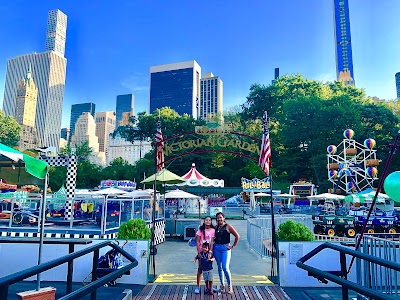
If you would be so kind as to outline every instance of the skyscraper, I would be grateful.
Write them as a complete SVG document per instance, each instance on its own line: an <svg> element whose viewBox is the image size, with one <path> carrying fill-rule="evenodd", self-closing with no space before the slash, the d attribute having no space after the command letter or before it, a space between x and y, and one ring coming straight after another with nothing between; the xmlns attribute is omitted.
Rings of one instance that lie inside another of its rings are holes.
<svg viewBox="0 0 400 300"><path fill-rule="evenodd" d="M200 86L201 68L196 61L191 61L155 66L150 67L150 77L150 113L154 112L157 109L164 107L169 107L173 109L180 115L187 114L197 118L198 114L198 103L200 100Z"/></svg>
<svg viewBox="0 0 400 300"><path fill-rule="evenodd" d="M102 152L108 152L106 151L108 144L108 139L110 134L113 133L116 127L116 116L114 111L104 111L106 112L102 112L96 113L95 121L96 123L96 136L98 137L99 141L99 151Z"/></svg>
<svg viewBox="0 0 400 300"><path fill-rule="evenodd" d="M218 77L214 77L213 73L209 72L211 73L206 73L200 82L200 92L199 113L199 117L206 120L208 116L213 115L218 116L220 120L222 120L223 102L223 84L222 80Z"/></svg>
<svg viewBox="0 0 400 300"><path fill-rule="evenodd" d="M348 85L355 85L354 79L353 66L352 54L351 37L350 28L349 7L348 0L333 0L334 21L335 25L335 40L336 60L337 80L343 82Z"/></svg>
<svg viewBox="0 0 400 300"><path fill-rule="evenodd" d="M132 94L127 94L125 95L118 95L116 101L116 127L122 126L121 122L123 118L123 113L129 113L132 117L134 113L134 95Z"/></svg>
<svg viewBox="0 0 400 300"><path fill-rule="evenodd" d="M82 103L78 104L74 104L71 106L70 125L70 132L69 137L71 138L74 133L75 129L75 124L78 119L83 113L87 112L91 114L94 119L95 115L95 104L93 103Z"/></svg>
<svg viewBox="0 0 400 300"><path fill-rule="evenodd" d="M35 127L36 108L38 91L31 75L30 69L29 68L24 78L21 79L18 85L16 96L16 107L15 118L18 124L22 125L22 131L20 136L19 145L19 150L23 151L26 149L33 149L38 146L38 142Z"/></svg>
<svg viewBox="0 0 400 300"><path fill-rule="evenodd" d="M398 100L400 97L400 72L399 72L395 74L396 89L397 95Z"/></svg>
<svg viewBox="0 0 400 300"><path fill-rule="evenodd" d="M59 10L53 10L48 13L47 29L46 40L46 46L45 51L53 51L63 57L65 53L66 31L67 23L67 16Z"/></svg>
<svg viewBox="0 0 400 300"><path fill-rule="evenodd" d="M74 133L71 138L71 148L79 146L87 142L89 147L93 150L89 158L90 161L95 164L104 165L105 161L105 153L99 151L99 140L96 134L96 125L94 117L88 112L84 112L77 119L75 124Z"/></svg>
<svg viewBox="0 0 400 300"><path fill-rule="evenodd" d="M49 11L49 18L47 31L46 46L46 52L28 54L9 59L7 65L4 94L3 110L6 115L16 116L16 93L19 80L25 76L27 70L31 65L31 74L35 81L38 91L35 122L35 126L40 144L39 146L45 147L52 146L58 148L59 144L62 115L66 69L66 59L63 55L65 46L65 37L67 16L59 10ZM56 26L52 27L54 17L56 20ZM58 36L64 36L64 40L55 37ZM54 35L54 43L49 42Z"/></svg>

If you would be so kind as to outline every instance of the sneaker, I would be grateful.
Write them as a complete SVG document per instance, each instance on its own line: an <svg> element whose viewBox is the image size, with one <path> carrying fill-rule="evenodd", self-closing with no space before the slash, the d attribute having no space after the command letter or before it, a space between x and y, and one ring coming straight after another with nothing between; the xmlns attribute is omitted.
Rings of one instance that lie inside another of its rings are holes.
<svg viewBox="0 0 400 300"><path fill-rule="evenodd" d="M210 290L207 288L206 287L204 294L207 295L210 293Z"/></svg>
<svg viewBox="0 0 400 300"><path fill-rule="evenodd" d="M212 289L208 291L208 295L214 295L213 289Z"/></svg>
<svg viewBox="0 0 400 300"><path fill-rule="evenodd" d="M223 293L225 292L225 286L224 285L220 285L220 292Z"/></svg>
<svg viewBox="0 0 400 300"><path fill-rule="evenodd" d="M196 294L200 294L200 288L198 287L197 286L194 290L195 295Z"/></svg>

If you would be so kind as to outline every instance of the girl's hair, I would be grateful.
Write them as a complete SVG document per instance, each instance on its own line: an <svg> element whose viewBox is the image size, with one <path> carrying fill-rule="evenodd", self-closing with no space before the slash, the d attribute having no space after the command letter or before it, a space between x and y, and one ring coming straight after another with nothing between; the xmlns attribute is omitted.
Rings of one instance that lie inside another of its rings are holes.
<svg viewBox="0 0 400 300"><path fill-rule="evenodd" d="M201 228L199 228L202 234L203 234L203 238L205 239L205 222L203 222L203 224L199 227ZM210 228L214 228L216 227L212 224L212 218L210 216L206 216L204 219L204 220L208 218L210 218L211 220Z"/></svg>

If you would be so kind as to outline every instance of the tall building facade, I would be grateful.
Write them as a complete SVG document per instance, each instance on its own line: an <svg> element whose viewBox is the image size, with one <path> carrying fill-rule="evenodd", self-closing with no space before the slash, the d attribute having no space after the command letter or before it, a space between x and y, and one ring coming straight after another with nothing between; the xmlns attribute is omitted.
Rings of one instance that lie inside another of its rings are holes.
<svg viewBox="0 0 400 300"><path fill-rule="evenodd" d="M200 83L200 91L199 114L199 118L206 119L209 115L217 116L221 121L223 114L223 82L219 77L215 77L211 72L205 74Z"/></svg>
<svg viewBox="0 0 400 300"><path fill-rule="evenodd" d="M61 138L62 138L68 141L70 137L70 128L62 128L61 131Z"/></svg>
<svg viewBox="0 0 400 300"><path fill-rule="evenodd" d="M18 123L22 126L22 130L18 146L20 151L24 151L26 149L33 149L38 146L38 142L37 135L35 127L35 123L37 100L38 91L33 79L31 75L30 69L28 69L26 76L19 81L16 96L16 101L15 118Z"/></svg>
<svg viewBox="0 0 400 300"><path fill-rule="evenodd" d="M106 112L102 112L96 113L95 122L96 120L96 136L98 137L99 141L99 151L102 152L107 152L106 150L107 148L109 135L114 132L114 131L116 127L116 115L114 111L104 111Z"/></svg>
<svg viewBox="0 0 400 300"><path fill-rule="evenodd" d="M152 66L150 69L150 111L151 113L160 108L165 107L169 107L173 109L180 115L187 114L197 118L198 116L198 107L200 99L200 88L201 68L196 61L189 61L183 62L156 66Z"/></svg>
<svg viewBox="0 0 400 300"><path fill-rule="evenodd" d="M130 142L125 138L118 134L113 135L110 135L108 147L106 155L107 166L108 165L117 158L121 158L125 160L132 165L139 160L146 154L152 150L151 141L138 141Z"/></svg>
<svg viewBox="0 0 400 300"><path fill-rule="evenodd" d="M348 0L333 0L333 2L335 37L336 62L337 80L343 82L348 85L355 85L353 67L352 51L351 38L350 28L349 5Z"/></svg>
<svg viewBox="0 0 400 300"><path fill-rule="evenodd" d="M395 74L396 89L397 95L398 100L400 97L400 72L399 72Z"/></svg>
<svg viewBox="0 0 400 300"><path fill-rule="evenodd" d="M99 140L96 134L96 125L95 120L91 114L87 112L85 112L80 115L75 124L74 133L71 138L71 142L70 146L71 148L75 147L80 146L86 142L88 142L88 146L93 150L92 154L89 158L90 162L100 165L104 165L105 161L105 153L99 151Z"/></svg>
<svg viewBox="0 0 400 300"><path fill-rule="evenodd" d="M134 95L132 94L128 94L124 95L118 95L116 101L116 127L122 126L125 124L122 124L124 113L128 113L131 116L135 115L134 114Z"/></svg>
<svg viewBox="0 0 400 300"><path fill-rule="evenodd" d="M59 10L53 10L48 13L47 29L46 40L46 46L45 51L52 51L63 57L65 53L66 33L67 25L67 16Z"/></svg>
<svg viewBox="0 0 400 300"><path fill-rule="evenodd" d="M84 113L88 112L89 113L94 117L95 117L95 104L93 103L82 103L78 104L74 104L71 106L70 123L70 133L69 137L71 138L74 133L75 129L76 122L80 116Z"/></svg>
<svg viewBox="0 0 400 300"><path fill-rule="evenodd" d="M62 25L53 27L48 24L47 33L47 37L60 35L64 35L64 40L57 39L53 45L46 37L46 52L22 55L8 60L7 65L4 93L3 110L6 115L15 116L16 112L16 94L19 80L24 77L28 68L31 67L31 74L35 81L38 91L35 123L35 127L41 147L47 147L52 146L58 149L59 145L65 82L67 59L63 56L65 45L65 36L67 21L67 16L57 9L56 11L49 12L49 20L55 18L59 19Z"/></svg>

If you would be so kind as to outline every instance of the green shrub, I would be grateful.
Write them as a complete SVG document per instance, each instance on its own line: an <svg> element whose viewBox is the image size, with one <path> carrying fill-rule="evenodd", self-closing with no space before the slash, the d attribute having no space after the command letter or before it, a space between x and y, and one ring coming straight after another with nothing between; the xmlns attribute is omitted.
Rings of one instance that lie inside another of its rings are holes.
<svg viewBox="0 0 400 300"><path fill-rule="evenodd" d="M278 231L277 234L277 240L284 241L312 241L314 240L314 236L311 230L309 229L304 225L300 223L294 222L293 220L289 220L279 225Z"/></svg>
<svg viewBox="0 0 400 300"><path fill-rule="evenodd" d="M149 228L147 226L145 221L141 219L132 219L122 224L121 225L118 231L118 239L150 239L151 237L151 232Z"/></svg>

